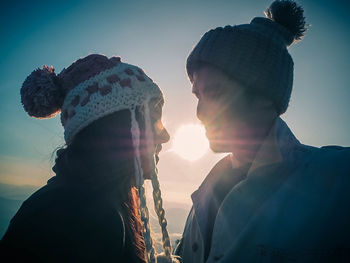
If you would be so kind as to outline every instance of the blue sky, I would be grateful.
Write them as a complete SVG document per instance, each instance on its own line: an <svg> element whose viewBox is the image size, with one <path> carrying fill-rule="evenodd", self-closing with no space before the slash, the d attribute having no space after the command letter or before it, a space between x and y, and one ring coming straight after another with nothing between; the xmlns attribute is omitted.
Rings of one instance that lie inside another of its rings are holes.
<svg viewBox="0 0 350 263"><path fill-rule="evenodd" d="M51 154L55 148L63 144L63 130L58 117L47 120L37 120L26 115L20 103L19 91L24 80L31 71L45 64L54 66L57 73L77 59L92 53L102 53L108 56L119 55L124 62L140 66L161 88L165 95L164 120L169 131L172 135L181 124L198 122L195 116L196 99L191 95L191 88L185 72L185 62L189 52L207 30L220 26L248 23L255 16L263 16L263 12L271 2L262 0L208 1L128 1L2 1L0 23L1 42L0 81L0 182L43 185L52 174L50 160ZM350 116L349 106L350 96L349 81L350 55L348 47L350 40L350 21L346 18L349 5L346 1L318 1L302 0L298 2L304 6L307 21L311 26L304 40L289 49L295 64L294 86L289 109L283 117L301 142L317 146L335 144L350 146ZM159 167L163 182L169 182L168 187L176 187L179 181L185 180L190 183L183 194L187 195L196 188L210 168L219 157L209 152L204 157L193 163L188 163L172 153L164 154ZM171 147L171 142L164 147L165 151Z"/></svg>

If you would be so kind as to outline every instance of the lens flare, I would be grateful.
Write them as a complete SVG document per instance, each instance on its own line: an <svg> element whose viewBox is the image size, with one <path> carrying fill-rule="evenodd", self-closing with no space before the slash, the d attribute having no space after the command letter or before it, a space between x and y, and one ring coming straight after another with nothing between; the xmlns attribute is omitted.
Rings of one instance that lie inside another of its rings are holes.
<svg viewBox="0 0 350 263"><path fill-rule="evenodd" d="M205 131L204 127L198 124L188 124L180 127L176 132L174 136L172 150L181 157L185 159L190 161L194 161L200 158L208 151L209 147L209 143L205 135Z"/></svg>

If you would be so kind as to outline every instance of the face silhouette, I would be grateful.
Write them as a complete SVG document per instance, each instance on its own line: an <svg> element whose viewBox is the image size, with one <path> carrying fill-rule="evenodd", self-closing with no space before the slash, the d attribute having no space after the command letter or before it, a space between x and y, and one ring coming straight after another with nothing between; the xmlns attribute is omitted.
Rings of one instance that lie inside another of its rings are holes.
<svg viewBox="0 0 350 263"><path fill-rule="evenodd" d="M152 99L149 104L150 118L150 124L153 136L153 142L147 142L146 140L145 133L143 136L143 141L141 138L141 163L143 171L143 175L144 179L151 179L152 174L153 174L155 169L155 165L158 163L159 157L158 155L162 148L162 144L169 141L170 137L167 131L164 127L162 121L161 122L162 114L163 100L156 99ZM149 145L149 147L146 146Z"/></svg>
<svg viewBox="0 0 350 263"><path fill-rule="evenodd" d="M241 145L247 144L246 139L250 132L247 124L251 115L252 107L251 103L245 96L243 87L216 68L205 66L196 71L191 79L192 85L192 92L198 98L197 111L197 117L204 124L206 131L206 135L210 143L211 149L215 152L230 152L239 150Z"/></svg>

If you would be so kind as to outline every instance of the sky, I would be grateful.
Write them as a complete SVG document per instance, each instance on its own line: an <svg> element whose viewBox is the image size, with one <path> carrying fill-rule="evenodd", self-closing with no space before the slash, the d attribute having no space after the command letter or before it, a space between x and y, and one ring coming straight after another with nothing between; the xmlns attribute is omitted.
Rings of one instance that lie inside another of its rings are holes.
<svg viewBox="0 0 350 263"><path fill-rule="evenodd" d="M263 0L205 1L151 1L15 1L1 1L0 33L1 37L0 56L0 183L42 186L55 173L51 170L54 160L53 151L64 144L63 131L59 117L42 120L31 118L26 114L20 102L20 88L26 77L35 69L45 64L52 65L57 73L78 59L92 53L100 53L108 56L119 55L124 62L140 66L162 88L165 98L165 105L163 111L163 121L171 136L184 124L199 123L195 116L196 100L191 93L191 85L186 75L185 64L188 54L204 33L210 29L220 26L249 23L254 16L264 16L263 12L271 2ZM330 145L350 146L350 113L349 108L350 94L349 83L350 56L348 48L350 37L348 13L349 5L346 1L319 0L321 1L302 0L298 1L305 9L306 23L311 24L304 40L290 47L289 51L294 61L294 86L288 111L282 116L296 136L303 143L315 146ZM202 158L192 162L183 159L172 152L172 139L164 147L160 156L159 173L164 200L190 205L190 195L199 185L216 161L223 156L207 151Z"/></svg>

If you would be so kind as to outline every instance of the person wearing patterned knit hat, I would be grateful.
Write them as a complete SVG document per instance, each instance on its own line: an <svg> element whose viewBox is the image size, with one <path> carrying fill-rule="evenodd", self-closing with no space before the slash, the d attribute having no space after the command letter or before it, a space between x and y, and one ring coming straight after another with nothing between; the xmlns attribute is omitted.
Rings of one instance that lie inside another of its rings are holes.
<svg viewBox="0 0 350 263"><path fill-rule="evenodd" d="M158 180L156 166L161 145L169 140L169 136L161 121L162 107L164 102L162 93L158 86L138 67L122 62L119 57L108 58L102 55L93 54L76 61L56 76L53 67L45 66L32 72L24 82L21 91L21 99L25 110L30 116L38 118L50 118L61 112L61 120L64 130L65 146L57 151L57 157L53 170L56 174L47 184L27 199L13 218L0 244L2 261L7 257L8 262L157 262L150 232L149 218L144 189L144 179L152 180L155 208L162 228L164 253L160 257L165 262L172 262L171 250Z"/></svg>
<svg viewBox="0 0 350 263"><path fill-rule="evenodd" d="M197 115L199 119L205 126L211 149L215 152L230 153L215 165L198 189L192 195L193 205L186 222L183 235L174 253L182 258L183 263L206 262L246 262L350 262L350 190L350 148L335 146L314 147L302 144L298 141L280 116L287 110L293 85L293 60L288 51L288 47L302 38L306 30L303 8L291 0L276 0L265 12L266 17L255 17L249 24L221 27L208 31L190 53L186 66L188 75L192 85L192 91L198 100Z"/></svg>

